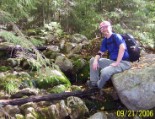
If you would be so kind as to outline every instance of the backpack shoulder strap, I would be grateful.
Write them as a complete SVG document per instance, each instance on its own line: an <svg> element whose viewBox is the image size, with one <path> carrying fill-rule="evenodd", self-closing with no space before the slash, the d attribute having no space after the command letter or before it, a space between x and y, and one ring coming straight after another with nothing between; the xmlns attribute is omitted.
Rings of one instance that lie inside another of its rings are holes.
<svg viewBox="0 0 155 119"><path fill-rule="evenodd" d="M112 39L113 43L118 44L116 42L116 38L115 38L117 34L115 33L113 34L112 35Z"/></svg>

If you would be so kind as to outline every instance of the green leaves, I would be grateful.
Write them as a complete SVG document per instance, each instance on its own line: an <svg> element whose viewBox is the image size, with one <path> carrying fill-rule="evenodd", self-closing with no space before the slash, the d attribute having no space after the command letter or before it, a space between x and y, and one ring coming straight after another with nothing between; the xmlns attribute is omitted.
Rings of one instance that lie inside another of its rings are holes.
<svg viewBox="0 0 155 119"><path fill-rule="evenodd" d="M1 31L3 32L0 32L0 36L2 37L7 41L15 44L16 45L20 45L25 48L29 48L33 46L33 44L27 40L25 40L24 39L18 36L15 36L13 33L5 31ZM23 39L24 41L23 43Z"/></svg>
<svg viewBox="0 0 155 119"><path fill-rule="evenodd" d="M7 23L11 21L15 21L15 20L11 14L0 9L0 22L3 23Z"/></svg>
<svg viewBox="0 0 155 119"><path fill-rule="evenodd" d="M149 37L149 39L154 39L154 35L155 27L154 28L155 17L154 13L155 9L155 1L153 0L106 0L108 1L102 0L73 0L75 1L67 0L66 1L60 0L1 0L0 5L0 22L7 23L10 21L14 21L21 24L19 25L24 28L31 28L43 26L52 22L56 22L61 24L64 32L73 33L77 32L85 35L89 38L95 37L94 33L96 29L97 30L99 22L102 20L110 20L116 30L114 31L123 32L129 32L132 34L134 34L141 39L142 38L138 34L145 32L144 36ZM62 33L58 30L58 34Z"/></svg>
<svg viewBox="0 0 155 119"><path fill-rule="evenodd" d="M14 18L19 19L22 17L28 17L31 10L35 9L35 6L37 2L36 0L2 0L0 6L2 11L4 11L12 15Z"/></svg>

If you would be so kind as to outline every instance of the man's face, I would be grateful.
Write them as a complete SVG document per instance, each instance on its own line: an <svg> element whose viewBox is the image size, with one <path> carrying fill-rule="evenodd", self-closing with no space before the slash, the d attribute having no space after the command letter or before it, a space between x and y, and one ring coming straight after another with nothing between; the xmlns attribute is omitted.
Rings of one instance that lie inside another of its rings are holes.
<svg viewBox="0 0 155 119"><path fill-rule="evenodd" d="M107 24L102 24L100 27L101 34L102 32L104 36L106 36L110 33L111 29L111 25Z"/></svg>

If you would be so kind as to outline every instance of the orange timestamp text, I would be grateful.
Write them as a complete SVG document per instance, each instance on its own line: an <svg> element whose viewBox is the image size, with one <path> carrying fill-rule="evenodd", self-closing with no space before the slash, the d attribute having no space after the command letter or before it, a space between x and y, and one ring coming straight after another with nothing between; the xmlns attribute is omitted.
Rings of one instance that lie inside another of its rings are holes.
<svg viewBox="0 0 155 119"><path fill-rule="evenodd" d="M154 112L155 114L154 110L135 110L137 111L133 110L117 110L116 112L116 116L119 117L135 117L136 116L144 118L150 118L154 117Z"/></svg>

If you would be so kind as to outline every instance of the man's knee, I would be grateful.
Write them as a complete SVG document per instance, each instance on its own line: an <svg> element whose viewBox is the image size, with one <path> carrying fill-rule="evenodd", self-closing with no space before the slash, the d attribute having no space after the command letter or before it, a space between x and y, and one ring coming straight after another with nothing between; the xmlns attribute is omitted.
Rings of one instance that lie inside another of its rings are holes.
<svg viewBox="0 0 155 119"><path fill-rule="evenodd" d="M100 77L107 81L108 80L109 80L111 76L112 76L114 72L112 70L105 68L101 70L101 72Z"/></svg>
<svg viewBox="0 0 155 119"><path fill-rule="evenodd" d="M90 60L90 64L92 64L93 63L95 58L93 56Z"/></svg>

